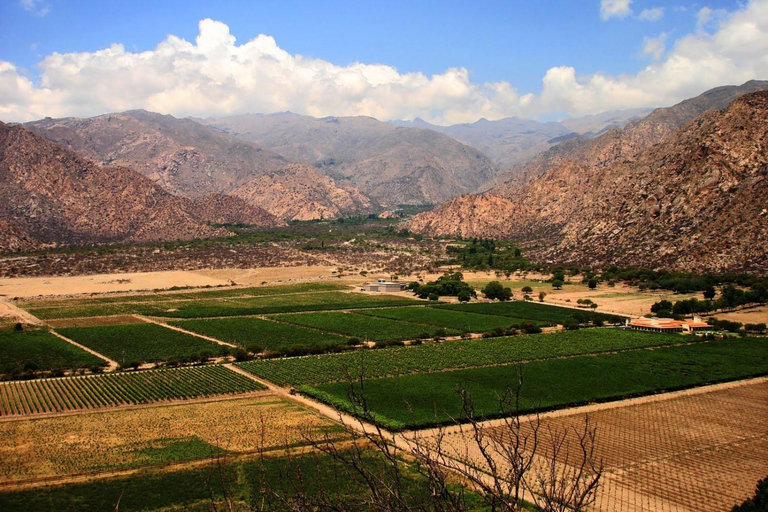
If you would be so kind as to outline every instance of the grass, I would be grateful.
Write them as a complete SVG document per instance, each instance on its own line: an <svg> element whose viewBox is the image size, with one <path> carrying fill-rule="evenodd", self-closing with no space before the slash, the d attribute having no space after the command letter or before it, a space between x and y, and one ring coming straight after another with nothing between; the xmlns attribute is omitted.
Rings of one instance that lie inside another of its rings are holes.
<svg viewBox="0 0 768 512"><path fill-rule="evenodd" d="M343 334L373 341L405 340L417 338L424 334L432 336L437 329L424 325L407 322L352 313L336 312L321 312L286 315L279 315L274 317L278 320Z"/></svg>
<svg viewBox="0 0 768 512"><path fill-rule="evenodd" d="M30 331L0 330L0 374L8 374L16 370L42 370L69 369L104 364L103 360L83 350L52 335L44 328Z"/></svg>
<svg viewBox="0 0 768 512"><path fill-rule="evenodd" d="M346 380L348 376L357 377L362 372L364 377L371 378L442 371L448 369L478 367L499 364L591 353L667 345L688 342L697 339L675 334L664 334L629 331L611 328L593 328L539 335L450 341L438 344L430 343L416 346L391 348L384 350L369 350L338 354L331 354L291 359L257 360L239 364L240 367L260 377L282 386L308 384L319 384Z"/></svg>
<svg viewBox="0 0 768 512"><path fill-rule="evenodd" d="M449 422L453 418L460 418L462 413L457 390L460 386L471 390L476 411L479 416L493 417L501 414L498 398L517 381L518 367L524 376L520 399L520 412L550 409L598 401L604 401L760 375L768 373L768 344L762 339L748 338L620 353L532 362L521 365L507 365L371 380L364 382L364 394L369 408L384 426L396 429L422 427ZM347 397L349 386L346 382L313 386L302 386L300 390L317 399L353 411Z"/></svg>
<svg viewBox="0 0 768 512"><path fill-rule="evenodd" d="M509 328L512 323L516 323L509 317L471 313L456 310L420 307L404 307L402 308L391 308L371 310L365 310L362 314L417 323L469 332L484 332L493 330L497 328Z"/></svg>
<svg viewBox="0 0 768 512"><path fill-rule="evenodd" d="M472 303L453 305L436 305L437 309L444 309L490 315L505 316L517 319L556 324L561 324L570 318L590 320L595 319L609 320L613 315L592 312L526 301L515 300L507 302L479 303Z"/></svg>
<svg viewBox="0 0 768 512"><path fill-rule="evenodd" d="M153 362L196 355L205 350L216 352L221 349L221 346L209 341L154 324L144 323L142 324L112 325L88 327L78 327L58 329L61 334L110 358L122 364L134 361Z"/></svg>
<svg viewBox="0 0 768 512"><path fill-rule="evenodd" d="M300 346L310 347L315 346L323 347L346 344L348 339L341 336L296 326L255 318L237 318L192 320L178 321L173 324L185 329L246 347L256 345L268 351L283 351Z"/></svg>

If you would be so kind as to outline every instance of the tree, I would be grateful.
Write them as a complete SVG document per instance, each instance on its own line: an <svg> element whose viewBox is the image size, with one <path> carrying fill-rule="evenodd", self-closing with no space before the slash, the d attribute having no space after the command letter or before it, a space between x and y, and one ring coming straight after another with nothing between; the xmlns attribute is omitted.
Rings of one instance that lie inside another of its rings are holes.
<svg viewBox="0 0 768 512"><path fill-rule="evenodd" d="M488 298L492 300L498 300L503 301L510 300L512 296L512 290L508 287L503 287L499 281L491 281L481 290L484 295Z"/></svg>
<svg viewBox="0 0 768 512"><path fill-rule="evenodd" d="M594 289L596 288L598 283L596 279L594 278L588 280L588 285L589 289Z"/></svg>
<svg viewBox="0 0 768 512"><path fill-rule="evenodd" d="M544 301L544 299L546 296L547 295L546 292L542 291L539 294L539 301L542 302Z"/></svg>
<svg viewBox="0 0 768 512"><path fill-rule="evenodd" d="M521 290L523 293L528 294L532 293L533 291L533 289L529 286L524 286Z"/></svg>
<svg viewBox="0 0 768 512"><path fill-rule="evenodd" d="M554 280L553 280L551 284L552 284L553 288L560 290L564 284L562 280L556 279Z"/></svg>
<svg viewBox="0 0 768 512"><path fill-rule="evenodd" d="M709 285L703 290L703 295L705 299L710 300L714 299L716 292L714 286L710 285Z"/></svg>

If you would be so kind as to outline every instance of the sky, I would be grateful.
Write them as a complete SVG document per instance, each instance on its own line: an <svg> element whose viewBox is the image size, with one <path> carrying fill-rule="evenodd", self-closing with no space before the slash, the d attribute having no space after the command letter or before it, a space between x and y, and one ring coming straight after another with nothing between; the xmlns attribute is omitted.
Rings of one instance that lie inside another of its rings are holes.
<svg viewBox="0 0 768 512"><path fill-rule="evenodd" d="M47 117L88 116L139 108L177 116L215 117L252 112L267 113L287 111L316 116L369 115L382 120L422 118L440 125L514 116L542 120L579 116L617 109L667 106L717 86L768 78L768 0L676 0L511 0L309 1L273 0L212 2L206 1L3 0L0 4L0 121L19 122Z"/></svg>

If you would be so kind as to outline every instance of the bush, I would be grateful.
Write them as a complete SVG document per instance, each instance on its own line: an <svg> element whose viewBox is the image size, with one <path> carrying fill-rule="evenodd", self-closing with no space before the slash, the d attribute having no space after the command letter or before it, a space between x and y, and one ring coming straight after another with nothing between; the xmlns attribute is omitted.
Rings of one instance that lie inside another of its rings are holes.
<svg viewBox="0 0 768 512"><path fill-rule="evenodd" d="M351 346L358 346L362 344L362 342L359 338L355 337L351 337L347 342L348 345Z"/></svg>
<svg viewBox="0 0 768 512"><path fill-rule="evenodd" d="M469 302L471 299L471 295L468 291L464 290L457 295L459 302Z"/></svg>
<svg viewBox="0 0 768 512"><path fill-rule="evenodd" d="M236 360L236 361L241 362L246 361L250 359L250 356L247 351L241 348L235 349L234 356Z"/></svg>
<svg viewBox="0 0 768 512"><path fill-rule="evenodd" d="M260 354L264 351L264 347L260 345L256 344L249 344L246 348L247 351L253 354Z"/></svg>
<svg viewBox="0 0 768 512"><path fill-rule="evenodd" d="M433 292L434 293L429 293L427 297L430 301L437 301L439 298L438 294Z"/></svg>

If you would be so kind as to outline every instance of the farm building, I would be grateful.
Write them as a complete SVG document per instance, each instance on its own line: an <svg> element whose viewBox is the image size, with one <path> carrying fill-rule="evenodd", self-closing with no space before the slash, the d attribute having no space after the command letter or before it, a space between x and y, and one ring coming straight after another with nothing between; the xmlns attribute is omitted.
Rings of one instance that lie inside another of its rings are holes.
<svg viewBox="0 0 768 512"><path fill-rule="evenodd" d="M626 327L636 330L658 332L693 332L713 328L696 316L693 320L684 320L680 321L666 318L639 318L628 322Z"/></svg>
<svg viewBox="0 0 768 512"><path fill-rule="evenodd" d="M376 292L397 292L405 290L406 285L402 283L389 282L381 279L373 283L365 283L362 288L363 291Z"/></svg>

